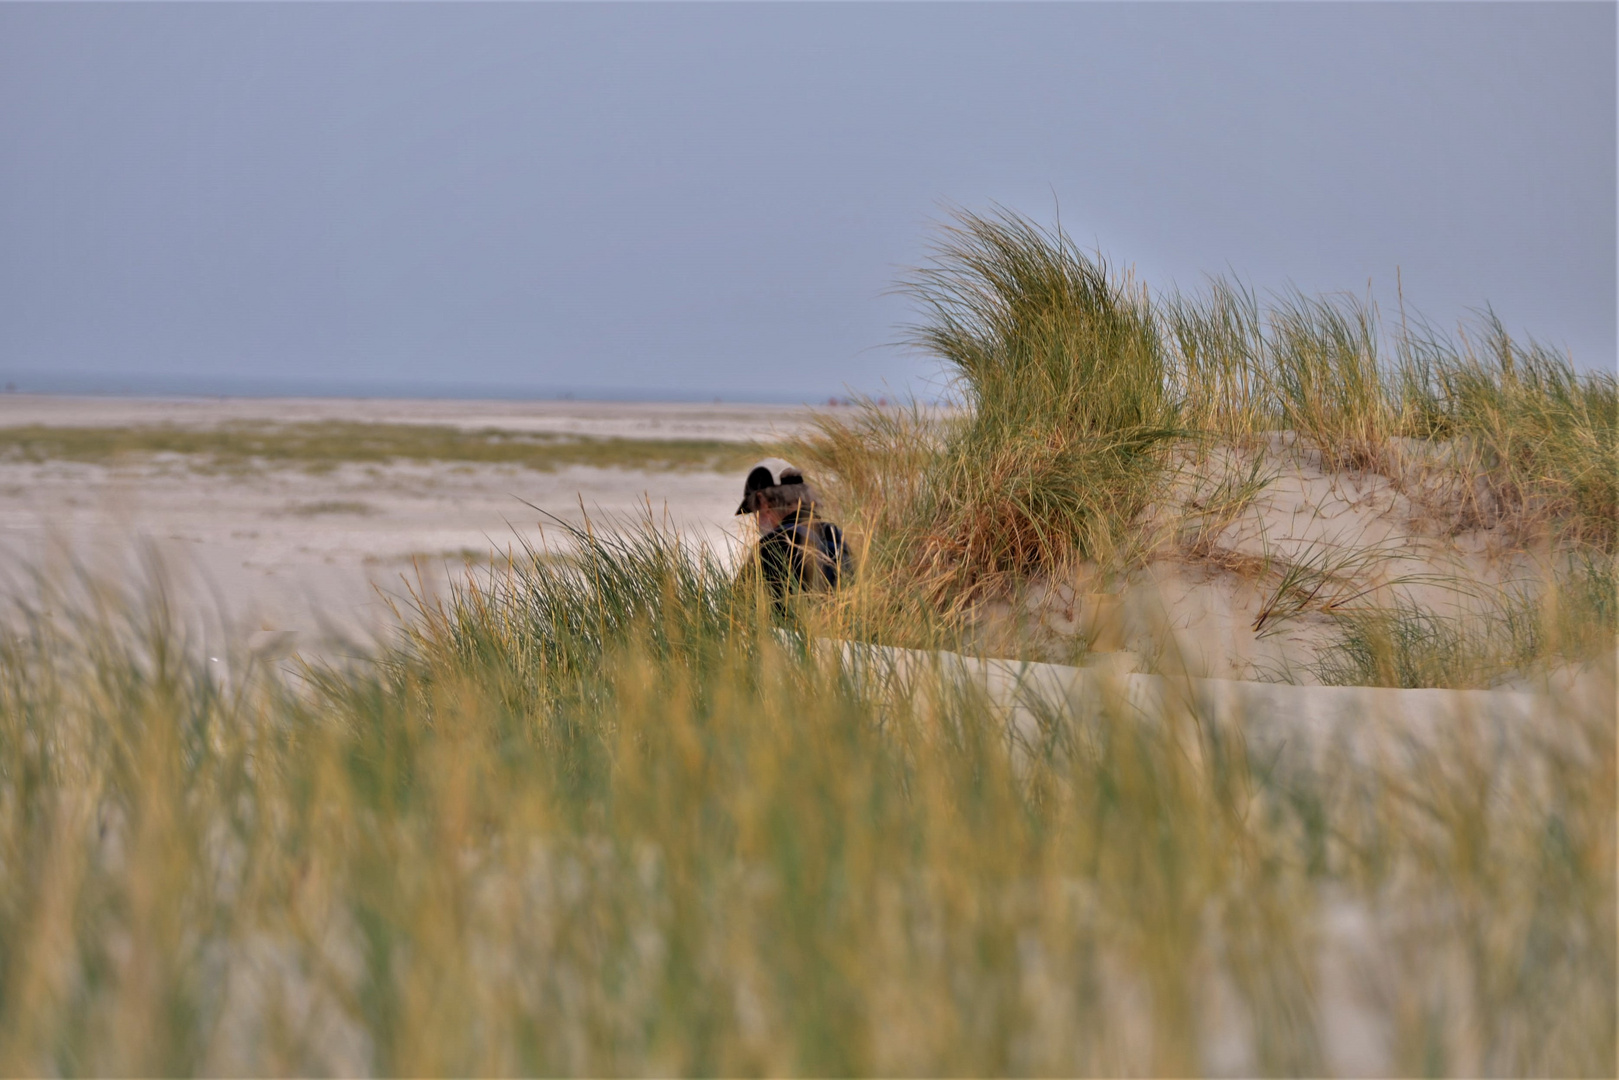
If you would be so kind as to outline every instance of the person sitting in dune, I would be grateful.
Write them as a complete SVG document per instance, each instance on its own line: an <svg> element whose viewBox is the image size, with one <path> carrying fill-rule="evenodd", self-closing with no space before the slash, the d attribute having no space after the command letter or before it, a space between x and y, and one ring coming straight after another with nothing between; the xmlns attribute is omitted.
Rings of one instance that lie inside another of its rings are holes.
<svg viewBox="0 0 1619 1080"><path fill-rule="evenodd" d="M848 556L841 528L817 514L817 495L796 467L779 458L767 458L753 466L746 478L738 515L755 514L760 534L757 567L778 611L784 611L788 596L800 591L836 588L849 574Z"/></svg>

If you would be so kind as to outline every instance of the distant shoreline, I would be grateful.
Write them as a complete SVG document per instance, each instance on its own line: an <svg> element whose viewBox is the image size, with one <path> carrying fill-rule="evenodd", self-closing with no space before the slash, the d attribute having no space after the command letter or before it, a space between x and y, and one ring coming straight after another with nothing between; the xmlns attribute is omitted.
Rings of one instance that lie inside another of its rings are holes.
<svg viewBox="0 0 1619 1080"><path fill-rule="evenodd" d="M476 382L428 382L408 380L330 380L277 378L203 377L156 375L58 374L35 372L0 373L0 393L55 397L132 398L172 400L237 398L478 401L509 402L580 402L668 404L742 404L811 406L827 404L831 398L844 399L848 391L766 393L745 391L681 390L664 387L619 388L580 386L545 386Z"/></svg>

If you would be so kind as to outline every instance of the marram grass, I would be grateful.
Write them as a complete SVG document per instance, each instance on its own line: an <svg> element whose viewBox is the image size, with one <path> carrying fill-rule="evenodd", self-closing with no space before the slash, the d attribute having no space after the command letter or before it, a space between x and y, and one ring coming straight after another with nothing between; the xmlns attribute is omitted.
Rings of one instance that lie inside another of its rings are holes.
<svg viewBox="0 0 1619 1080"><path fill-rule="evenodd" d="M1444 538L1473 531L1562 560L1612 559L1619 537L1619 386L1612 372L1579 372L1570 359L1534 342L1514 340L1490 311L1448 336L1401 310L1397 326L1386 324L1373 302L1346 295L1260 297L1239 282L1216 278L1199 294L1169 292L1154 298L1102 258L1016 214L959 212L941 228L932 259L903 282L921 313L909 341L942 364L958 408L893 410L870 402L842 416L821 416L818 430L792 449L825 482L842 517L866 545L865 572L886 583L879 593L915 599L957 628L1033 583L1122 580L1180 542L1181 554L1202 561L1215 518L1205 506L1175 508L1170 495L1187 471L1208 475L1212 461L1282 445L1305 466L1334 474L1379 473ZM1243 489L1250 498L1264 483L1256 474ZM1361 611L1363 630L1382 616Z"/></svg>
<svg viewBox="0 0 1619 1080"><path fill-rule="evenodd" d="M585 533L568 563L539 560L484 574L371 663L282 675L232 655L215 665L165 616L160 597L16 612L0 645L0 1071L13 1074L1064 1074L1321 1073L1343 1046L1333 1027L1348 1009L1368 1024L1392 1072L1612 1074L1615 1068L1615 765L1612 714L1550 709L1545 738L1510 753L1458 727L1422 756L1288 774L1247 758L1239 733L1178 707L1143 716L1116 700L1042 716L1047 739L1018 751L990 701L949 683L861 678L774 621L760 596L665 534ZM797 624L828 633L837 614L805 609Z"/></svg>
<svg viewBox="0 0 1619 1080"><path fill-rule="evenodd" d="M1084 253L1061 231L1047 231L1012 213L983 216L962 212L942 230L932 260L906 282L927 318L913 330L912 343L941 358L965 399L969 416L946 438L934 465L916 542L920 570L940 595L964 596L1013 578L1056 571L1068 556L1109 554L1123 542L1119 529L1144 507L1161 468L1166 439L1174 433L1158 327L1142 290L1099 258Z"/></svg>

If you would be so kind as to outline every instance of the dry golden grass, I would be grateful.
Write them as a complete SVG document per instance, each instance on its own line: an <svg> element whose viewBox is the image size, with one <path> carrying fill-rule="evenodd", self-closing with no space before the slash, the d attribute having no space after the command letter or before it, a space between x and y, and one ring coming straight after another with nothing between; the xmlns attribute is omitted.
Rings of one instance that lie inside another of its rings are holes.
<svg viewBox="0 0 1619 1080"><path fill-rule="evenodd" d="M929 465L926 516L917 547L917 568L941 596L969 595L1012 579L1058 570L1069 558L1110 554L1125 541L1120 529L1144 507L1163 465L1166 441L1174 432L1157 324L1141 290L1057 232L1047 232L1010 212L988 217L962 212L942 233L932 262L913 274L908 284L929 318L914 331L913 341L939 357L958 380L968 413Z"/></svg>

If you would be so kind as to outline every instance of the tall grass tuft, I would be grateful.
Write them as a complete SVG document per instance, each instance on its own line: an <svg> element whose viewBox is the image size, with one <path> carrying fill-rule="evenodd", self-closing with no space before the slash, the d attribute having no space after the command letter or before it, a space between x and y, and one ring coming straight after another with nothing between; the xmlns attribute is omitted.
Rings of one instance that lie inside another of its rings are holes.
<svg viewBox="0 0 1619 1080"><path fill-rule="evenodd" d="M1372 471L1388 468L1387 439L1393 432L1383 368L1379 360L1376 316L1372 306L1349 297L1314 298L1294 293L1270 312L1274 336L1273 372L1283 423L1319 450L1326 469Z"/></svg>
<svg viewBox="0 0 1619 1080"><path fill-rule="evenodd" d="M1459 350L1431 369L1429 411L1442 435L1461 442L1500 512L1524 525L1547 528L1568 540L1592 544L1611 552L1619 535L1619 380L1611 373L1577 373L1567 358L1539 344L1515 342L1492 313L1486 313L1474 334L1464 336Z"/></svg>
<svg viewBox="0 0 1619 1080"><path fill-rule="evenodd" d="M931 261L905 283L927 315L911 340L946 363L971 411L930 467L932 519L920 545L923 573L951 592L1016 575L1052 572L1070 558L1104 556L1124 543L1123 531L1148 500L1173 423L1158 329L1144 294L1058 231L1047 231L1012 213L982 216L963 211L942 231Z"/></svg>
<svg viewBox="0 0 1619 1080"><path fill-rule="evenodd" d="M1276 410L1272 397L1274 380L1267 363L1266 319L1257 295L1239 282L1213 277L1203 297L1172 293L1160 300L1159 315L1168 352L1169 378L1182 426L1189 431L1236 443L1276 425Z"/></svg>

